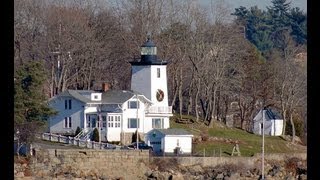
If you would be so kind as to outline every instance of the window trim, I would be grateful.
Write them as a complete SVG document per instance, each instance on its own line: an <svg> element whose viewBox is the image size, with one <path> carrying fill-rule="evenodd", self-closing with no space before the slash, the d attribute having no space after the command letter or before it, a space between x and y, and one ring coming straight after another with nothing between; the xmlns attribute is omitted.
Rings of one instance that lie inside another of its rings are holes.
<svg viewBox="0 0 320 180"><path fill-rule="evenodd" d="M65 117L64 120L64 128L67 129L71 129L72 127L72 120L71 116L69 117Z"/></svg>
<svg viewBox="0 0 320 180"><path fill-rule="evenodd" d="M152 128L155 129L163 129L164 127L164 118L152 118ZM160 128L156 127L155 126L155 120L160 120Z"/></svg>
<svg viewBox="0 0 320 180"><path fill-rule="evenodd" d="M120 128L121 124L121 115L117 114L111 114L113 115L108 115L107 122L107 128Z"/></svg>
<svg viewBox="0 0 320 180"><path fill-rule="evenodd" d="M138 118L128 118L127 121L127 128L130 129L135 129L139 128L140 124L140 119ZM134 120L132 119L136 120L137 123L135 124L137 124L136 127L130 127L131 123L130 124L131 120Z"/></svg>

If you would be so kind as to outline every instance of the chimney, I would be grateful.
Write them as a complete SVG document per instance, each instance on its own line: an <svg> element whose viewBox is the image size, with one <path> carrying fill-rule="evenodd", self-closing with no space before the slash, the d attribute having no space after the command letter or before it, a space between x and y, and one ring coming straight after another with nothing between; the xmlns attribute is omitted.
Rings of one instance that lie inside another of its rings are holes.
<svg viewBox="0 0 320 180"><path fill-rule="evenodd" d="M110 88L110 84L108 83L102 83L102 91L105 92L109 90Z"/></svg>

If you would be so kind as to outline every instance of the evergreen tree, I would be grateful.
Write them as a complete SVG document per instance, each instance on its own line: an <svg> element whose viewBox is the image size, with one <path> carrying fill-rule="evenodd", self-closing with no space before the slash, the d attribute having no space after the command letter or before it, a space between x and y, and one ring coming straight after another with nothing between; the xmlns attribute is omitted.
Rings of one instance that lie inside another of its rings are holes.
<svg viewBox="0 0 320 180"><path fill-rule="evenodd" d="M97 128L95 128L92 135L92 139L90 140L97 142L99 142L99 132Z"/></svg>
<svg viewBox="0 0 320 180"><path fill-rule="evenodd" d="M291 3L286 0L272 0L272 6L267 7L267 11L263 11L256 6L251 7L249 11L245 7L239 6L241 7L235 9L235 12L231 14L236 16L236 23L245 26L246 30L246 35L247 39L257 47L260 51L265 52L269 51L274 48L281 50L285 49L288 40L290 35L294 39L297 44L305 44L307 36L306 15L298 8L290 8Z"/></svg>
<svg viewBox="0 0 320 180"><path fill-rule="evenodd" d="M81 131L80 127L78 126L76 130L74 135L77 136Z"/></svg>
<svg viewBox="0 0 320 180"><path fill-rule="evenodd" d="M289 16L291 24L291 28L292 30L291 35L297 43L302 44L306 44L307 42L307 16L301 9L297 7L292 9L291 10Z"/></svg>
<svg viewBox="0 0 320 180"><path fill-rule="evenodd" d="M15 71L14 86L14 128L15 136L19 139L19 143L24 144L31 143L34 139L36 133L40 130L45 127L46 121L48 117L55 114L55 111L48 107L45 96L43 90L43 85L46 79L44 67L42 62L34 61L30 61Z"/></svg>
<svg viewBox="0 0 320 180"><path fill-rule="evenodd" d="M137 134L138 136L138 141L141 142L142 141L140 135L139 133L138 135L137 129L132 135L132 143L133 143L137 141Z"/></svg>

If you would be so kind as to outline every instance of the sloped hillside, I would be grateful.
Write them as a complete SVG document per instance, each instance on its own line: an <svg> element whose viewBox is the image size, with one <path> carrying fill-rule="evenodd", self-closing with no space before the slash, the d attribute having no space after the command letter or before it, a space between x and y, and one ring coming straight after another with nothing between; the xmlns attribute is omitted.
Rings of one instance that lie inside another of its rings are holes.
<svg viewBox="0 0 320 180"><path fill-rule="evenodd" d="M194 134L193 142L194 152L193 154L201 156L231 156L233 148L236 142L238 142L240 151L242 156L252 156L257 153L261 153L262 141L262 136L256 135L237 128L227 128L224 124L219 122L215 122L214 127L210 128L202 123L197 123L191 120L179 123L175 120L177 119L175 116L170 119L170 128L183 128L188 130ZM265 153L297 153L306 152L307 147L299 144L292 144L289 140L288 142L286 137L279 137L265 136ZM193 119L193 117L186 117L186 119Z"/></svg>

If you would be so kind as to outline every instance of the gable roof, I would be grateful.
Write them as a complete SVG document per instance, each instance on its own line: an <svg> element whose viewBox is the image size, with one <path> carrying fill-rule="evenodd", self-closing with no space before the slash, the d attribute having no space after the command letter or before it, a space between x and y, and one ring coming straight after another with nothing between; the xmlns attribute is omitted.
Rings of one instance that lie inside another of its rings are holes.
<svg viewBox="0 0 320 180"><path fill-rule="evenodd" d="M65 91L60 93L58 96L70 96L82 102L87 103L94 103L113 104L121 104L128 100L137 94L138 94L138 98L147 102L151 103L151 101L149 100L143 95L139 93L134 91L122 90L109 90L105 92L96 91L90 90L67 90ZM102 93L101 101L92 101L90 96L91 94L92 93Z"/></svg>
<svg viewBox="0 0 320 180"><path fill-rule="evenodd" d="M281 116L277 111L273 109L268 108L264 110L262 109L257 113L253 120L256 121L257 121L261 122L262 120L263 114L261 113L265 113L265 119L266 121L275 120L283 120Z"/></svg>
<svg viewBox="0 0 320 180"><path fill-rule="evenodd" d="M266 115L267 115L269 119L282 119L281 115L276 111L272 109L267 109L266 111Z"/></svg>
<svg viewBox="0 0 320 180"><path fill-rule="evenodd" d="M184 129L176 128L170 128L168 129L155 129L155 130L160 132L161 133L165 135L191 135L193 134L188 131Z"/></svg>
<svg viewBox="0 0 320 180"><path fill-rule="evenodd" d="M65 91L60 93L58 96L70 96L82 102L86 103L91 102L91 99L85 97L84 94L89 93L87 94L92 93L95 91L85 90L67 90Z"/></svg>
<svg viewBox="0 0 320 180"><path fill-rule="evenodd" d="M109 90L107 91L102 93L102 103L117 104L121 104L133 97L135 95L134 93L130 91L120 90Z"/></svg>

